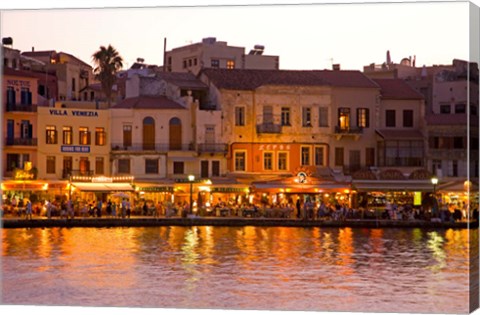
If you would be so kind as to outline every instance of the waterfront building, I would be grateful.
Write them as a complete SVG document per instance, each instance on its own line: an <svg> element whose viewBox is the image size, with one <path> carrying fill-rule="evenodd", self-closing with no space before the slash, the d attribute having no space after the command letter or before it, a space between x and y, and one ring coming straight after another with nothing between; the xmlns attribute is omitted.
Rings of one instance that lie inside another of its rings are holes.
<svg viewBox="0 0 480 315"><path fill-rule="evenodd" d="M191 72L197 75L201 69L273 69L279 69L279 56L268 56L263 54L266 47L260 45L256 45L246 55L244 47L229 46L225 41L218 41L213 37L203 38L201 42L175 48L165 52L164 61L165 59L164 70L168 72Z"/></svg>
<svg viewBox="0 0 480 315"><path fill-rule="evenodd" d="M31 70L39 71L44 73L54 71L57 77L58 91L58 95L51 95L51 97L56 97L56 99L61 101L80 100L89 100L91 97L88 92L83 89L87 88L93 81L93 68L88 64L74 56L68 53L62 52L58 52L54 50L42 51L35 51L33 47L31 52L22 52L22 56L33 58L43 63L44 65L36 66Z"/></svg>
<svg viewBox="0 0 480 315"><path fill-rule="evenodd" d="M204 69L200 75L201 79L209 85L209 99L222 113L222 133L229 136L227 140L229 150L226 158L229 172L228 176L252 185L259 194L267 193L276 194L284 193L297 194L346 191L349 187L349 177L352 172L363 167L376 165L376 139L374 114L378 111L379 86L358 71L296 71L274 70L242 70Z"/></svg>
<svg viewBox="0 0 480 315"><path fill-rule="evenodd" d="M38 81L36 77L28 72L7 67L3 69L2 80L2 96L3 126L2 153L2 190L4 195L9 199L15 196L21 199L28 197L31 192L44 190L44 182L37 182L38 172L40 168L38 164L37 147L38 142L37 121L37 108L38 100L37 95Z"/></svg>
<svg viewBox="0 0 480 315"><path fill-rule="evenodd" d="M415 62L408 58L404 58L400 64L387 62L380 66L374 64L364 67L364 73L371 78L388 77L402 79L425 97L425 120L426 156L425 167L431 174L439 179L440 190L444 202L456 202L465 199L457 197L470 194L469 185L463 185L469 182L478 182L479 167L478 148L479 143L478 132L478 108L479 104L478 73L478 64L454 59L450 65L437 65L416 67ZM475 203L478 203L478 194L474 194ZM456 196L451 198L447 196Z"/></svg>

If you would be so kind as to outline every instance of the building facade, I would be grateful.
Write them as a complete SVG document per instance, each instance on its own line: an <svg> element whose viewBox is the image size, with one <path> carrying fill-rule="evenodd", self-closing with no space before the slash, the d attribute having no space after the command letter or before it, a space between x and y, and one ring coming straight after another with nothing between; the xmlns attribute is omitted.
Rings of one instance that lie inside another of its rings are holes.
<svg viewBox="0 0 480 315"><path fill-rule="evenodd" d="M229 46L225 41L217 41L215 37L203 38L201 42L176 48L165 52L164 60L164 67L167 72L191 72L197 75L201 69L213 68L218 69L279 69L279 56L269 56L263 55L264 50L264 46L257 45L247 54L245 54L245 48L241 47Z"/></svg>

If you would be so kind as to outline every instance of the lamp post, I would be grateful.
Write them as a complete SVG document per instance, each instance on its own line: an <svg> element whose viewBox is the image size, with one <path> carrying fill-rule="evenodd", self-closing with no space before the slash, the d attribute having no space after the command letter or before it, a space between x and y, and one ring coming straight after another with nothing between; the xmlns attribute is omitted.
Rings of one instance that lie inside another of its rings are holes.
<svg viewBox="0 0 480 315"><path fill-rule="evenodd" d="M190 184L190 214L193 214L193 183L195 179L195 176L193 175L188 175L188 180Z"/></svg>
<svg viewBox="0 0 480 315"><path fill-rule="evenodd" d="M438 178L436 177L432 177L431 180L431 182L433 186L433 194L435 198L436 192L436 186L438 183Z"/></svg>

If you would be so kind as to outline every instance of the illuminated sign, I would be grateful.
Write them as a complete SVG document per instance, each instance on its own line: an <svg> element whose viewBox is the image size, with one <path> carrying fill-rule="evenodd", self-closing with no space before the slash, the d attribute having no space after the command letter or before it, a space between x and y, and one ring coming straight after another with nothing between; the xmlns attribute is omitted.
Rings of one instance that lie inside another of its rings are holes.
<svg viewBox="0 0 480 315"><path fill-rule="evenodd" d="M61 148L61 152L76 153L89 153L90 151L90 147L88 146L82 146L66 145L62 145Z"/></svg>
<svg viewBox="0 0 480 315"><path fill-rule="evenodd" d="M91 183L111 183L113 182L113 178L109 177L101 176L97 177L93 177L91 181L93 182Z"/></svg>
<svg viewBox="0 0 480 315"><path fill-rule="evenodd" d="M414 192L414 200L413 205L415 206L419 206L423 203L422 202L421 192Z"/></svg>
<svg viewBox="0 0 480 315"><path fill-rule="evenodd" d="M304 172L299 172L297 175L298 183L304 183L306 182L307 174Z"/></svg>

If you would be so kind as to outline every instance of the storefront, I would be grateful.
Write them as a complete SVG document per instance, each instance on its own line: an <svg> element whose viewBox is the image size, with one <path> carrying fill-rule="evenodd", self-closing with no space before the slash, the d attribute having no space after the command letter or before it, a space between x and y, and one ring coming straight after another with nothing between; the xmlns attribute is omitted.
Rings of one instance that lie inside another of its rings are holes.
<svg viewBox="0 0 480 315"><path fill-rule="evenodd" d="M308 198L318 205L322 202L329 204L346 204L350 205L352 196L349 182L340 182L333 180L329 180L317 177L309 176L305 173L301 172L296 176L268 181L258 181L252 183L252 192L254 196L253 202L264 204L277 204L282 205L291 204L295 204L299 198L302 203Z"/></svg>

